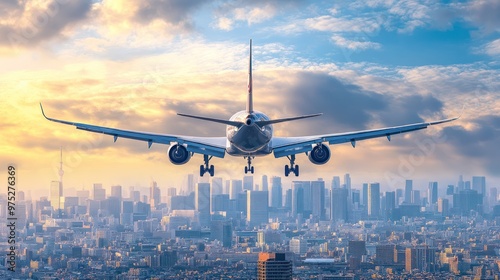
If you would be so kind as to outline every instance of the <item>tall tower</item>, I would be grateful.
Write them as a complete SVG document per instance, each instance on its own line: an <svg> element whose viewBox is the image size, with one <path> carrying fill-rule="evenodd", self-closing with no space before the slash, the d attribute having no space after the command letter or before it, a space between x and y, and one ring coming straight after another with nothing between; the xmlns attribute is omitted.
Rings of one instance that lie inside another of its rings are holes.
<svg viewBox="0 0 500 280"><path fill-rule="evenodd" d="M63 169L62 152L62 146L60 149L60 164L58 172L60 181L52 181L50 187L50 201L53 208L53 218L61 218L62 216L62 211L64 208L63 190L63 186L62 182L64 173Z"/></svg>
<svg viewBox="0 0 500 280"><path fill-rule="evenodd" d="M368 187L368 214L369 218L376 219L380 218L380 187L379 183L370 183Z"/></svg>
<svg viewBox="0 0 500 280"><path fill-rule="evenodd" d="M210 195L210 183L198 183L195 187L195 208L199 213L199 219L201 227L206 227L210 226L210 222L211 218L210 213L211 206Z"/></svg>
<svg viewBox="0 0 500 280"><path fill-rule="evenodd" d="M285 280L292 280L292 261L286 260L285 253L274 253L260 252L257 267L258 268L257 277L258 280L278 280L276 279Z"/></svg>
<svg viewBox="0 0 500 280"><path fill-rule="evenodd" d="M268 208L268 196L269 196L267 191L247 191L247 220L251 226L258 226L262 224L267 224L269 219Z"/></svg>

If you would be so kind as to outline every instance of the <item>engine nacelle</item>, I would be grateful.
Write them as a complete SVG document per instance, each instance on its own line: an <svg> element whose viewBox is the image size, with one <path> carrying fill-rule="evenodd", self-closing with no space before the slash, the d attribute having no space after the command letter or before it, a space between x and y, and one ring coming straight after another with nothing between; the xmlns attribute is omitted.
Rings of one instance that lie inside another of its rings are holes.
<svg viewBox="0 0 500 280"><path fill-rule="evenodd" d="M308 157L311 162L317 165L321 165L326 163L329 161L331 154L329 147L323 144L318 144L320 145L316 145L308 154Z"/></svg>
<svg viewBox="0 0 500 280"><path fill-rule="evenodd" d="M169 159L173 164L177 165L181 165L186 163L190 160L191 156L191 154L184 145L176 144L170 146L168 152Z"/></svg>

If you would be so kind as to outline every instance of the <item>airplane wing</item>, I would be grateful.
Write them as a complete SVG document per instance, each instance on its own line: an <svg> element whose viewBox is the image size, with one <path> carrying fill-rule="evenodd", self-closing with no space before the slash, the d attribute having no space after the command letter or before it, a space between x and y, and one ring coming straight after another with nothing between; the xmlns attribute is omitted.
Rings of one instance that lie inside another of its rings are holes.
<svg viewBox="0 0 500 280"><path fill-rule="evenodd" d="M185 144L188 151L195 153L223 158L225 154L226 144L226 137L199 137L183 136L151 133L119 129L74 122L67 121L50 118L45 115L42 105L41 103L40 105L43 115L47 120L74 126L78 129L98 133L100 133L113 136L115 143L118 138L125 138L148 142L148 148L150 148L153 143L169 145L173 143Z"/></svg>
<svg viewBox="0 0 500 280"><path fill-rule="evenodd" d="M276 158L308 152L312 150L315 144L327 142L331 145L350 142L353 147L355 147L357 141L381 137L386 137L390 141L391 135L409 132L424 129L431 125L434 125L449 122L458 119L458 117L455 118L447 119L431 122L425 122L399 126L377 129L352 132L300 137L274 137L271 146L272 147Z"/></svg>

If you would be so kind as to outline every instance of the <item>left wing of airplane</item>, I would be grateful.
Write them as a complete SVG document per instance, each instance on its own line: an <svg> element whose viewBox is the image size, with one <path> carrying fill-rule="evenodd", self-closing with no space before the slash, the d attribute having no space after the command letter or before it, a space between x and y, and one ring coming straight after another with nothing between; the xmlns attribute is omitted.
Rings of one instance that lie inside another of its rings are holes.
<svg viewBox="0 0 500 280"><path fill-rule="evenodd" d="M195 153L222 158L225 156L226 141L226 137L199 137L159 134L119 129L74 122L67 121L50 118L46 116L41 103L40 104L43 116L48 120L68 125L73 125L78 129L98 133L100 133L113 136L115 143L118 138L127 138L147 142L149 148L153 143L171 145L171 149L174 145L179 148L184 149L191 153ZM180 161L175 163L175 155L174 157L174 161L170 158L173 163L180 164L180 162L189 160L190 155L186 154L181 154L187 158L176 158ZM169 150L169 156L171 156L170 149Z"/></svg>
<svg viewBox="0 0 500 280"><path fill-rule="evenodd" d="M450 122L459 118L457 117L453 118L430 122L425 122L399 126L377 129L351 132L299 137L274 137L271 145L274 151L274 156L277 158L286 156L290 156L301 153L307 153L313 150L318 144L327 143L331 145L350 142L353 147L355 147L357 141L381 137L386 137L390 142L391 138L391 135L414 131L424 129L431 125L433 125Z"/></svg>

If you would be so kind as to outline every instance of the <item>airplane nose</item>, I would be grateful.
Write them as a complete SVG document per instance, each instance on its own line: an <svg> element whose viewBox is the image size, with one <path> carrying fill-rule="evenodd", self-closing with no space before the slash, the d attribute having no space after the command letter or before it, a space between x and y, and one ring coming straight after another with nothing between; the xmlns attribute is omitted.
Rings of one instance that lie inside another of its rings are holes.
<svg viewBox="0 0 500 280"><path fill-rule="evenodd" d="M252 125L253 121L251 118L247 118L245 121L245 124L248 126Z"/></svg>

